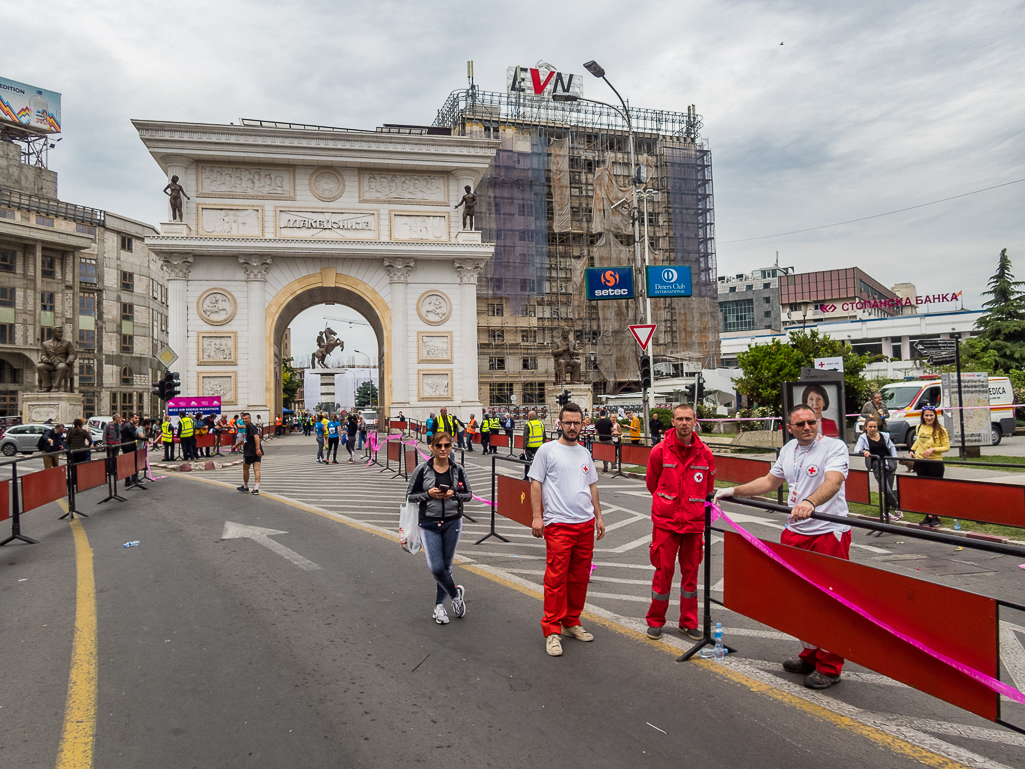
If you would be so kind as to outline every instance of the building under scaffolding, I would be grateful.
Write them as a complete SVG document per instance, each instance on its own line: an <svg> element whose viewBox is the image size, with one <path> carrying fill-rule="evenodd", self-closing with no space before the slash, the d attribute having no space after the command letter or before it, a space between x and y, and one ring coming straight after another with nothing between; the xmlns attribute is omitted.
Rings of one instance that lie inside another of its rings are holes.
<svg viewBox="0 0 1025 769"><path fill-rule="evenodd" d="M478 185L478 227L497 248L478 285L478 329L483 402L504 407L514 401L522 406L547 403L555 387L555 372L550 350L566 328L571 330L581 351L583 381L591 382L596 396L639 389L639 348L626 326L644 322L643 263L635 254L630 205L615 205L631 195L628 130L618 111L590 102L561 102L471 88L451 93L434 123L459 135L498 139L502 142L490 171ZM656 368L716 368L719 356L719 331L710 150L698 134L702 122L692 107L687 114L631 108L637 163L648 167L648 187L658 190L658 198L648 203L649 264L691 266L693 297L652 300L652 320L658 327L653 340ZM636 267L637 300L585 301L584 268L632 264Z"/></svg>

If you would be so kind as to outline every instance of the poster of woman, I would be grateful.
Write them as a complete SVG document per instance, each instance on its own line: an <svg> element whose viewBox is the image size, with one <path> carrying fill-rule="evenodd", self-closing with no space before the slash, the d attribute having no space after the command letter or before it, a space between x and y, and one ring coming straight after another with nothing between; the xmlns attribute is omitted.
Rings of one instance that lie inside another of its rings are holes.
<svg viewBox="0 0 1025 769"><path fill-rule="evenodd" d="M795 404L804 404L813 410L818 421L820 434L832 438L844 438L843 398L839 383L823 381L821 382L799 382L789 383L789 402Z"/></svg>

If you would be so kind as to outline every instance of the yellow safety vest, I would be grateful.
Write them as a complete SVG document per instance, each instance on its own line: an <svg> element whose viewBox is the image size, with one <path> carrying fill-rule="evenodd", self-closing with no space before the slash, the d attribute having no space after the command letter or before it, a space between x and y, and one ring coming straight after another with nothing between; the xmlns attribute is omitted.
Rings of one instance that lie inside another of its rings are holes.
<svg viewBox="0 0 1025 769"><path fill-rule="evenodd" d="M487 418L482 418L481 423L481 433L486 434L490 433L491 429L491 421Z"/></svg>
<svg viewBox="0 0 1025 769"><path fill-rule="evenodd" d="M489 420L490 431L495 432L499 432L501 428L499 419L496 417L494 417Z"/></svg>
<svg viewBox="0 0 1025 769"><path fill-rule="evenodd" d="M540 447L543 443L544 435L544 424L539 420L535 419L527 421L527 425L529 433L527 439L526 448L532 449Z"/></svg>
<svg viewBox="0 0 1025 769"><path fill-rule="evenodd" d="M180 421L180 430L179 437L184 438L189 438L193 436L195 428L193 420L188 417L182 417Z"/></svg>
<svg viewBox="0 0 1025 769"><path fill-rule="evenodd" d="M173 425L168 421L164 421L161 426L162 436L162 442L167 443L173 443Z"/></svg>

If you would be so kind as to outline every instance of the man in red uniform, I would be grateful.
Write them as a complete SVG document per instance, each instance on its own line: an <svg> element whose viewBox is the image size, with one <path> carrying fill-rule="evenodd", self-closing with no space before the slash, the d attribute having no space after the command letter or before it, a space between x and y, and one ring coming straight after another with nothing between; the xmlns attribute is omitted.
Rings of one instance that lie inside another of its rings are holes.
<svg viewBox="0 0 1025 769"><path fill-rule="evenodd" d="M696 419L693 407L682 403L673 410L673 428L660 443L653 447L649 459L646 476L647 489L653 496L651 514L653 526L650 560L656 571L652 583L652 600L646 617L648 638L657 639L661 636L670 599L676 560L680 563L681 579L679 631L693 640L701 640L702 634L698 628L697 579L701 561L705 502L707 495L713 492L715 468L712 452L695 434Z"/></svg>

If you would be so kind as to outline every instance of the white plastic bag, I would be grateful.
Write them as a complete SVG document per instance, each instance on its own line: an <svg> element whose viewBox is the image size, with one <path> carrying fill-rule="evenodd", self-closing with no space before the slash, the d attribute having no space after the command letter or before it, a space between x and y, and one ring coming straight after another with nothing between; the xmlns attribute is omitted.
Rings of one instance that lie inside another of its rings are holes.
<svg viewBox="0 0 1025 769"><path fill-rule="evenodd" d="M417 503L406 502L400 508L399 535L402 548L412 554L418 553L422 545L419 533L418 519L419 507Z"/></svg>

